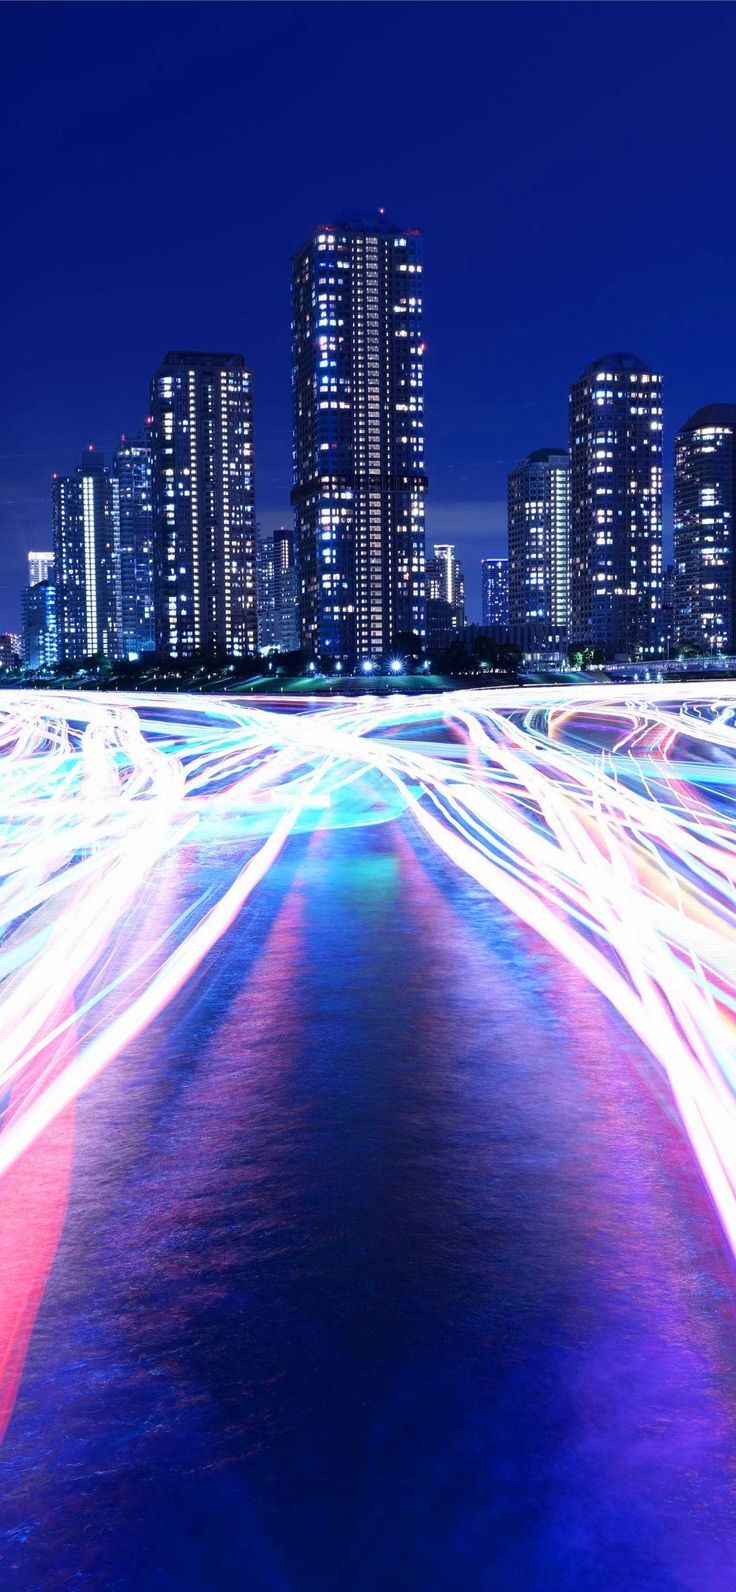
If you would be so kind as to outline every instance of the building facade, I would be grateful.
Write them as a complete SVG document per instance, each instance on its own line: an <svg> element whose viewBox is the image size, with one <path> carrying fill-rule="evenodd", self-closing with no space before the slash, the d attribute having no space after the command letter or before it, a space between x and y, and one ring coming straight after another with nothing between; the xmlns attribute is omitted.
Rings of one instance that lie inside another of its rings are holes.
<svg viewBox="0 0 736 1592"><path fill-rule="evenodd" d="M734 547L736 503L736 404L714 404L698 410L678 432L675 443L674 508L675 592L675 636L677 645L693 647L702 652L734 652L736 648L736 551Z"/></svg>
<svg viewBox="0 0 736 1592"><path fill-rule="evenodd" d="M482 624L484 628L496 627L504 629L508 627L509 619L509 581L508 560L504 558L482 558L481 563L481 600Z"/></svg>
<svg viewBox="0 0 736 1592"><path fill-rule="evenodd" d="M568 617L569 456L564 449L542 449L529 454L510 474L508 480L508 601L510 625L538 626L540 633L558 634L566 630Z"/></svg>
<svg viewBox="0 0 736 1592"><path fill-rule="evenodd" d="M26 668L34 671L53 667L58 660L58 651L56 617L56 592L54 583L46 578L30 585L21 592L21 606L23 661Z"/></svg>
<svg viewBox="0 0 736 1592"><path fill-rule="evenodd" d="M274 545L272 534L258 537L256 574L257 594L257 633L259 650L263 652L276 649L276 611Z"/></svg>
<svg viewBox="0 0 736 1592"><path fill-rule="evenodd" d="M21 636L15 633L0 633L0 668L14 671L18 669L21 661L22 641Z"/></svg>
<svg viewBox="0 0 736 1592"><path fill-rule="evenodd" d="M661 653L662 513L662 379L633 354L607 354L586 367L570 392L570 499L569 640L602 649L609 657L654 656Z"/></svg>
<svg viewBox="0 0 736 1592"><path fill-rule="evenodd" d="M349 661L386 652L397 634L424 637L424 499L425 495L421 240L418 233L379 222L358 221L316 228L293 261L292 308L294 425L292 502L295 516L303 646L314 655Z"/></svg>
<svg viewBox="0 0 736 1592"><path fill-rule="evenodd" d="M33 586L42 582L53 580L54 560L53 549L43 551L30 551L27 556L28 562L28 585Z"/></svg>
<svg viewBox="0 0 736 1592"><path fill-rule="evenodd" d="M153 378L151 389L151 427L155 630L157 651L164 656L186 658L202 653L211 657L242 657L255 650L257 629L252 380L241 354L169 352Z"/></svg>
<svg viewBox="0 0 736 1592"><path fill-rule="evenodd" d="M112 477L116 543L118 619L121 652L125 657L155 650L155 634L153 588L153 540L152 461L148 430L131 437L123 436L114 455Z"/></svg>
<svg viewBox="0 0 736 1592"><path fill-rule="evenodd" d="M454 544L435 544L432 556L426 559L425 583L426 597L426 645L430 653L444 650L463 636L465 624L465 585L462 567L455 555Z"/></svg>
<svg viewBox="0 0 736 1592"><path fill-rule="evenodd" d="M80 465L71 476L54 476L52 484L52 515L58 656L61 661L70 662L94 655L103 655L111 659L119 655L114 513L112 484L101 453L91 447L83 453Z"/></svg>
<svg viewBox="0 0 736 1592"><path fill-rule="evenodd" d="M260 538L258 546L258 648L283 653L299 650L301 646L298 580L294 552L294 533L290 527L279 527L270 534Z"/></svg>
<svg viewBox="0 0 736 1592"><path fill-rule="evenodd" d="M668 563L663 570L662 597L662 607L661 611L664 654L666 659L675 655L677 643L676 620L676 571L674 563Z"/></svg>
<svg viewBox="0 0 736 1592"><path fill-rule="evenodd" d="M272 532L274 560L275 642L281 652L297 651L301 644L298 575L296 560L294 532L292 527L282 526Z"/></svg>

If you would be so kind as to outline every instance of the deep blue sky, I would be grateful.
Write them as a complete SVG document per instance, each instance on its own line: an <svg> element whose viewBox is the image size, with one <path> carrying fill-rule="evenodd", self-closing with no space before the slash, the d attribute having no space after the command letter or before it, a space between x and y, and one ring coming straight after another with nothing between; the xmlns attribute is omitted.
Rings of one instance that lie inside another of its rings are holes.
<svg viewBox="0 0 736 1592"><path fill-rule="evenodd" d="M478 612L477 560L504 547L505 473L529 449L566 442L568 384L588 360L612 349L632 349L664 373L667 458L677 424L703 402L736 399L736 8L717 4L61 4L0 7L4 243L0 255L4 307L0 444L0 627L16 627L26 548L48 543L50 474L72 467L88 440L109 451L119 432L135 428L147 411L147 379L171 346L242 350L255 373L258 515L265 527L287 515L290 468L289 259L311 225L343 213L378 208L424 232L427 360L428 537L456 540L467 569L471 617Z"/></svg>

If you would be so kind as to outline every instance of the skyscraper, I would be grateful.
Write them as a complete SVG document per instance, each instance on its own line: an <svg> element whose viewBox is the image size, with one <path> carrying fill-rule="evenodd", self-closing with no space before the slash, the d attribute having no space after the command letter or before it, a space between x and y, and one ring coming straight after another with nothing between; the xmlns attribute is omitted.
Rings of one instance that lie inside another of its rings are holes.
<svg viewBox="0 0 736 1592"><path fill-rule="evenodd" d="M291 527L279 527L268 535L260 538L258 546L258 643L261 650L268 648L280 652L290 652L300 649L300 634L297 575L293 550L294 536Z"/></svg>
<svg viewBox="0 0 736 1592"><path fill-rule="evenodd" d="M675 596L676 590L675 563L668 563L663 570L661 619L663 645L665 657L669 659L674 653L677 641Z"/></svg>
<svg viewBox="0 0 736 1592"><path fill-rule="evenodd" d="M293 261L293 288L294 505L298 550L303 644L315 654L348 660L384 652L398 633L424 635L424 431L421 240L418 233L378 220L325 225L314 231Z"/></svg>
<svg viewBox="0 0 736 1592"><path fill-rule="evenodd" d="M21 593L21 608L23 651L23 661L26 668L36 670L52 667L58 660L56 613L56 590L52 581L45 579L27 586Z"/></svg>
<svg viewBox="0 0 736 1592"><path fill-rule="evenodd" d="M298 573L296 564L293 527L281 526L273 531L275 620L276 643L282 652L296 651L300 646L300 627Z"/></svg>
<svg viewBox="0 0 736 1592"><path fill-rule="evenodd" d="M257 586L257 623L258 647L263 653L276 647L276 605L275 582L274 542L272 534L258 537L257 550L256 582Z"/></svg>
<svg viewBox="0 0 736 1592"><path fill-rule="evenodd" d="M83 453L81 464L71 476L54 476L52 487L52 516L58 650L60 661L74 661L90 655L103 654L112 659L118 654L115 543L112 485L101 454L91 447Z"/></svg>
<svg viewBox="0 0 736 1592"><path fill-rule="evenodd" d="M486 628L507 628L509 621L509 592L508 561L504 558L483 558L481 561L482 599L482 625Z"/></svg>
<svg viewBox="0 0 736 1592"><path fill-rule="evenodd" d="M570 553L569 632L571 641L602 647L609 656L654 655L662 650L660 614L662 567L662 379L633 354L607 354L588 365L570 392Z"/></svg>
<svg viewBox="0 0 736 1592"><path fill-rule="evenodd" d="M255 520L252 399L252 379L240 354L170 352L154 376L151 389L151 438L153 465L154 589L156 644L160 654L187 658L201 651L214 656L242 657L256 648Z"/></svg>
<svg viewBox="0 0 736 1592"><path fill-rule="evenodd" d="M425 582L426 594L426 635L429 652L443 650L462 636L465 624L465 588L462 567L455 555L454 544L434 544L433 557L427 557Z"/></svg>
<svg viewBox="0 0 736 1592"><path fill-rule="evenodd" d="M28 585L32 586L53 579L54 559L54 554L52 550L46 551L30 551L27 556L28 562Z"/></svg>
<svg viewBox="0 0 736 1592"><path fill-rule="evenodd" d="M150 438L147 431L131 437L123 436L114 455L112 477L116 535L118 615L121 653L125 656L155 650L153 589L153 524Z"/></svg>
<svg viewBox="0 0 736 1592"><path fill-rule="evenodd" d="M540 644L548 637L565 631L568 615L569 458L566 451L559 449L542 449L529 454L510 474L508 480L508 610L510 626L537 627Z"/></svg>
<svg viewBox="0 0 736 1592"><path fill-rule="evenodd" d="M698 647L700 651L733 652L736 648L736 468L736 404L715 404L699 409L678 432L675 445L674 516L675 570L675 627L677 643Z"/></svg>

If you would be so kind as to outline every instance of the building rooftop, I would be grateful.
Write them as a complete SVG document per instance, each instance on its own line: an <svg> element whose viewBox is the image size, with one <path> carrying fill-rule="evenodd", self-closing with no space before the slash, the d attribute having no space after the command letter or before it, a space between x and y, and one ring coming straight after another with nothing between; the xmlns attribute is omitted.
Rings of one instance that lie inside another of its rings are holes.
<svg viewBox="0 0 736 1592"><path fill-rule="evenodd" d="M338 216L314 226L310 230L305 243L297 251L293 258L297 259L308 249L316 237L326 232L366 235L393 236L419 238L421 235L418 229L400 225L379 211L375 216L367 217L360 215L348 216L344 215Z"/></svg>
<svg viewBox="0 0 736 1592"><path fill-rule="evenodd" d="M700 408L688 419L680 429L682 431L693 431L712 426L732 427L736 428L736 403L715 403Z"/></svg>
<svg viewBox="0 0 736 1592"><path fill-rule="evenodd" d="M178 365L185 364L193 366L206 368L212 365L231 365L239 369L244 368L245 364L244 355L237 353L181 350L168 351L161 363L161 368L170 364Z"/></svg>
<svg viewBox="0 0 736 1592"><path fill-rule="evenodd" d="M602 370L619 371L638 374L651 374L651 367L633 353L617 352L606 354L589 363L585 368L584 374L593 374Z"/></svg>
<svg viewBox="0 0 736 1592"><path fill-rule="evenodd" d="M567 450L563 448L543 448L530 453L523 462L526 464L554 462L563 459L569 462L569 456Z"/></svg>

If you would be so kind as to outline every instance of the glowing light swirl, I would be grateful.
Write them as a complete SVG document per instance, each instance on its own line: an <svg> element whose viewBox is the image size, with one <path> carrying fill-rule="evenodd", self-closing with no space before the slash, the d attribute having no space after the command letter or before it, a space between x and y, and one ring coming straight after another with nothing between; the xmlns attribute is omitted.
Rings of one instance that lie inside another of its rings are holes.
<svg viewBox="0 0 736 1592"><path fill-rule="evenodd" d="M734 1253L736 1240L736 695L700 687L601 687L311 703L5 693L0 700L0 1100L4 1101L0 1149L0 1177L5 1176L76 1097L166 1006L225 933L295 830L322 824L357 824L404 815L444 857L546 938L607 997L646 1044L666 1080ZM217 898L198 901L160 928L143 943L134 926L167 858L225 835L235 860Z"/></svg>

